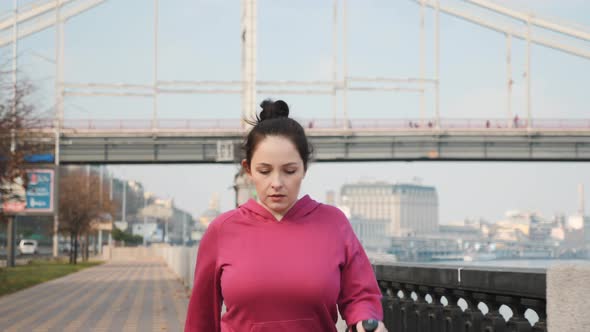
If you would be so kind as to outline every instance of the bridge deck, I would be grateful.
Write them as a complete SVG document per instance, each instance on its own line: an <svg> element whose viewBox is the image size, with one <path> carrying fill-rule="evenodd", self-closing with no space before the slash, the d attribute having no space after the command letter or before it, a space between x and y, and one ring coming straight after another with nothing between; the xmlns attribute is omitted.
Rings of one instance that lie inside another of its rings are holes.
<svg viewBox="0 0 590 332"><path fill-rule="evenodd" d="M314 160L321 162L360 161L422 161L426 160L471 161L590 161L590 119L534 119L529 126L525 120L490 119L441 119L439 125L424 119L356 119L345 122L338 120L314 119L302 122L314 148ZM59 130L60 143L59 156L61 164L95 163L102 164L136 163L238 163L242 158L241 144L247 131L242 127L239 119L159 119L155 122L140 119L100 120L84 120L68 119ZM47 125L40 130L47 135L48 142L52 142L56 131L47 120Z"/></svg>

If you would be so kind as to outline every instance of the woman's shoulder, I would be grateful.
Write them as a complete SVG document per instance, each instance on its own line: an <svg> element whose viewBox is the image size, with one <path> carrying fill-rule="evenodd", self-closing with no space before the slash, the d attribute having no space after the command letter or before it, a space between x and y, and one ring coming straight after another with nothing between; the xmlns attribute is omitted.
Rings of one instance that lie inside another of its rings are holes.
<svg viewBox="0 0 590 332"><path fill-rule="evenodd" d="M208 227L211 228L218 229L222 227L225 223L235 217L238 212L238 209L234 209L227 211L219 215L212 221Z"/></svg>
<svg viewBox="0 0 590 332"><path fill-rule="evenodd" d="M342 217L346 218L346 216L343 211L339 208L330 204L320 203L318 207L318 209L321 213L325 213L336 217Z"/></svg>
<svg viewBox="0 0 590 332"><path fill-rule="evenodd" d="M343 239L349 239L354 233L349 219L344 211L337 207L332 205L326 204L320 204L316 210L317 212L317 221L321 221L323 223L330 229L338 233L332 233L333 235L338 234L338 238Z"/></svg>
<svg viewBox="0 0 590 332"><path fill-rule="evenodd" d="M316 212L321 219L332 223L339 224L349 224L348 218L344 212L339 208L335 206L321 203L316 210Z"/></svg>

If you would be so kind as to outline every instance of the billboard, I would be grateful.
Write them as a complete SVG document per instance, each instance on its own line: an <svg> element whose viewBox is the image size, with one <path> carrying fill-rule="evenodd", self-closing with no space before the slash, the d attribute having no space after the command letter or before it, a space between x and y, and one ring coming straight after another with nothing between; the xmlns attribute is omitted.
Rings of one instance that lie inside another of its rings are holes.
<svg viewBox="0 0 590 332"><path fill-rule="evenodd" d="M27 170L28 184L25 194L26 198L26 203L25 212L30 213L53 213L54 209L54 170L50 169L33 169Z"/></svg>
<svg viewBox="0 0 590 332"><path fill-rule="evenodd" d="M16 188L12 191L19 194L20 197L2 203L2 209L4 213L33 214L53 214L54 210L55 184L55 173L53 169L27 169L28 184L26 190L23 188Z"/></svg>

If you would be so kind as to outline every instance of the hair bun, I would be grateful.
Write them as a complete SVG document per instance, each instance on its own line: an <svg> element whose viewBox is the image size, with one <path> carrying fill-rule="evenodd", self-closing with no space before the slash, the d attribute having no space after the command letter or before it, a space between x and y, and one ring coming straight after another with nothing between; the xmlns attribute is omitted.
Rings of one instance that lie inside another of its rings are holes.
<svg viewBox="0 0 590 332"><path fill-rule="evenodd" d="M289 114L289 108L286 102L282 100L273 101L269 99L265 99L260 105L262 111L260 112L259 121L260 122L270 119L283 117L287 118Z"/></svg>

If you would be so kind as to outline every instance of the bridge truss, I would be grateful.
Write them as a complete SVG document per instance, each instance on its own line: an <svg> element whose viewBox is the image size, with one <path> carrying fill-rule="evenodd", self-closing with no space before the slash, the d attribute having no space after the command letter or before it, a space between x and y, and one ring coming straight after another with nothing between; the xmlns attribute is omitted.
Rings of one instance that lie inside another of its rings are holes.
<svg viewBox="0 0 590 332"><path fill-rule="evenodd" d="M75 149L83 150L88 142L103 142L105 146L95 151L104 156L110 156L114 146L126 145L126 149L145 149L144 143L132 141L131 137L145 136L155 142L164 138L177 137L181 141L190 136L197 141L210 136L209 146L219 146L215 128L164 126L158 107L158 96L165 94L232 94L241 96L242 102L241 119L251 117L255 114L257 94L299 94L332 96L332 117L330 126L307 128L311 135L317 142L319 160L348 160L380 159L347 153L355 143L364 146L392 146L371 152L373 157L382 153L385 159L474 159L501 158L522 160L553 159L584 160L589 127L582 121L574 125L546 126L532 117L531 96L531 44L537 44L590 60L590 50L571 43L571 39L590 43L590 33L581 29L540 18L528 13L511 9L488 0L464 0L462 8L452 1L426 0L413 0L420 12L420 71L416 77L369 77L350 75L348 68L347 47L348 25L347 0L332 0L332 79L313 81L262 81L257 79L257 0L241 0L241 77L237 80L180 81L159 79L159 0L153 0L153 51L152 82L145 84L118 84L106 82L67 82L64 76L64 26L69 19L106 2L106 0L37 0L19 8L17 0L13 0L14 10L12 14L0 18L0 47L13 44L13 80L16 86L16 75L18 43L20 39L55 25L55 114L49 129L55 134L55 162L126 162L108 157L93 160L89 157L73 157ZM442 13L506 35L506 116L473 126L464 124L466 120L459 125L441 116L439 97L440 86L439 69L440 55L439 18ZM131 128L90 125L74 126L64 116L64 99L69 96L96 96L143 97L153 100L152 116L148 126L135 124ZM384 120L379 122L399 121L403 125L384 126L356 126L348 116L347 97L351 91L376 91L416 93L420 95L420 117L415 119ZM512 53L511 46L513 37L526 41L525 78L526 118L518 121L512 117ZM432 77L426 76L426 14L430 8L433 16L434 72ZM509 146L505 154L489 154L491 144L498 146L507 136L516 144L523 144L529 148L517 148L518 154L508 152L514 148ZM166 162L157 151L169 144L154 143L146 157L128 162ZM224 132L233 142L249 128L242 120L238 128L225 128ZM434 91L434 117L430 118L425 115L425 91ZM443 152L446 144L456 145L452 151L467 151L470 144L478 144L477 153L467 153L463 156ZM414 154L389 153L386 151L403 151L396 144L403 141L421 152ZM549 31L561 37L556 39L531 34L532 27ZM188 158L192 162L216 162L223 158L202 158ZM501 23L495 19L498 15L511 20L514 24ZM485 15L476 15L472 9L483 10ZM323 149L345 153L324 153ZM367 137L382 138L367 142ZM326 142L337 142L335 146L328 146ZM545 147L546 152L541 153L538 147ZM336 106L340 97L341 110ZM412 144L405 141L413 136ZM199 152L208 148L196 147ZM127 137L123 142L117 137ZM423 145L428 147L424 149L416 148Z"/></svg>

